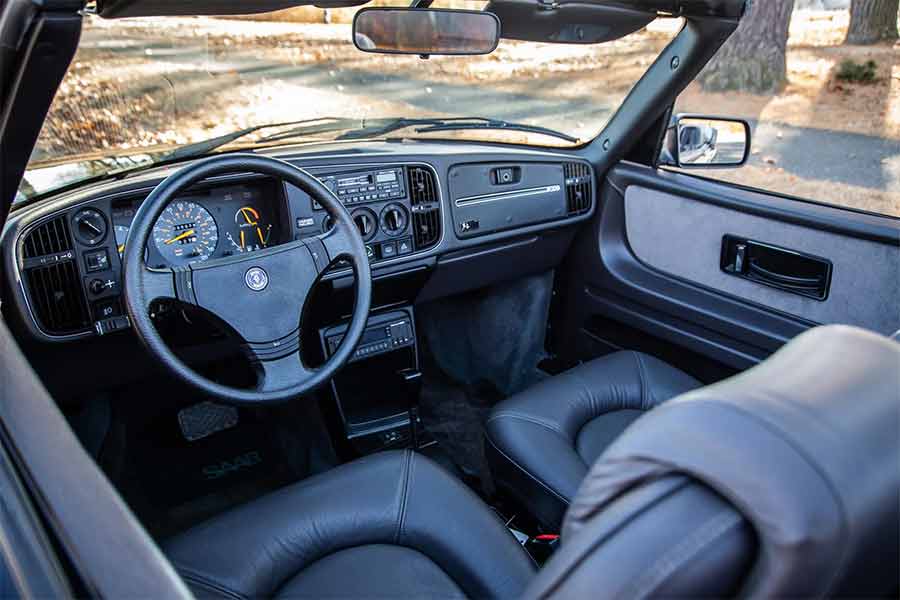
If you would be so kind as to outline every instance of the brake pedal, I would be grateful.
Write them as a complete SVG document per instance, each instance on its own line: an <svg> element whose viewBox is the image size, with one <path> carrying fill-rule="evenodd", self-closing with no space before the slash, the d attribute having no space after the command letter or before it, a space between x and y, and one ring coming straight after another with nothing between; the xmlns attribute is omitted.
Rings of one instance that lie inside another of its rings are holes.
<svg viewBox="0 0 900 600"><path fill-rule="evenodd" d="M239 421L239 416L236 408L207 401L193 405L178 411L178 421L183 437L188 441L197 441L213 434L236 426Z"/></svg>

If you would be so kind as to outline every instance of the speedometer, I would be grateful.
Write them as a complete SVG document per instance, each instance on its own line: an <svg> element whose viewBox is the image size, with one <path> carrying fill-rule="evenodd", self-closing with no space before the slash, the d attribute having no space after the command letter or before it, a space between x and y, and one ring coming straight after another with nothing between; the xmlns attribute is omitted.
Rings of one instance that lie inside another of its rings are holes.
<svg viewBox="0 0 900 600"><path fill-rule="evenodd" d="M156 247L162 257L172 266L183 266L194 262L208 260L215 250L218 242L218 226L209 211L195 202L187 201L173 201L162 213L155 224L152 232Z"/></svg>

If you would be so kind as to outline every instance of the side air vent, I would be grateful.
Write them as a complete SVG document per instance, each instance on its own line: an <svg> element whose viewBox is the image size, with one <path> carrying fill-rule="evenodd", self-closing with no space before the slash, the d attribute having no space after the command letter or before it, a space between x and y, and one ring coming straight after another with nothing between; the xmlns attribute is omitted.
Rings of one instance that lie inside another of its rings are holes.
<svg viewBox="0 0 900 600"><path fill-rule="evenodd" d="M568 215L575 215L589 211L591 207L592 189L592 179L590 169L586 164L574 162L570 162L563 165L566 189L567 207L567 211Z"/></svg>
<svg viewBox="0 0 900 600"><path fill-rule="evenodd" d="M29 232L23 241L22 250L24 277L30 303L35 316L44 332L55 335L63 335L85 331L91 326L88 308L83 294L70 231L65 217L58 217L42 224Z"/></svg>
<svg viewBox="0 0 900 600"><path fill-rule="evenodd" d="M45 223L34 229L25 240L23 246L23 257L27 259L42 256L52 255L72 250L72 244L68 226L64 217L59 217Z"/></svg>
<svg viewBox="0 0 900 600"><path fill-rule="evenodd" d="M35 315L46 333L61 335L84 331L90 327L89 314L81 288L77 267L72 259L43 266L27 269L25 278L30 292L30 297Z"/></svg>
<svg viewBox="0 0 900 600"><path fill-rule="evenodd" d="M434 246L439 240L441 233L441 219L440 206L434 174L428 169L420 167L410 167L408 171L409 189L410 196L415 250L422 250Z"/></svg>

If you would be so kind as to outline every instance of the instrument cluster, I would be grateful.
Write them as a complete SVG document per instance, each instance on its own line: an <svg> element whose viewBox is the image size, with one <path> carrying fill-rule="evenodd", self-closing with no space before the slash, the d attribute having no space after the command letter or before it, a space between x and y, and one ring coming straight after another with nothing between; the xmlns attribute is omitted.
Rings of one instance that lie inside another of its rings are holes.
<svg viewBox="0 0 900 600"><path fill-rule="evenodd" d="M155 267L179 267L216 258L254 251L283 243L290 239L284 205L282 187L271 181L260 181L252 183L212 188L197 191L173 200L162 213L155 223L147 249L147 263ZM140 200L113 202L111 214L118 253L123 255L129 230Z"/></svg>

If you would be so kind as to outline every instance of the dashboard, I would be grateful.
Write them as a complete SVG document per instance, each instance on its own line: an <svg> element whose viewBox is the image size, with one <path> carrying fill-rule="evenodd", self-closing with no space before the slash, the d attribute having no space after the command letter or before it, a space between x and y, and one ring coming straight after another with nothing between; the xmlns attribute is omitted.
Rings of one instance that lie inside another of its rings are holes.
<svg viewBox="0 0 900 600"><path fill-rule="evenodd" d="M409 301L452 294L535 268L551 268L561 260L575 231L573 226L588 219L595 210L593 171L589 164L576 156L527 149L502 152L486 146L416 143L416 154L403 154L390 144L375 142L329 152L287 154L282 148L268 153L305 169L321 181L346 207L363 238L375 281L408 272L424 273L424 286L411 291ZM8 317L13 306L26 332L40 341L65 341L103 335L130 328L122 300L122 255L135 212L155 186L178 167L164 167L81 190L14 211L2 232L2 246L7 295L15 302L3 308ZM236 174L207 179L171 202L157 220L145 251L147 264L159 268L183 267L216 258L255 251L326 232L332 225L330 215L304 192L288 184L255 174ZM336 282L350 277L348 265L335 263L326 272L322 280ZM567 230L566 236L550 235L556 230Z"/></svg>
<svg viewBox="0 0 900 600"><path fill-rule="evenodd" d="M283 243L291 239L285 212L283 187L270 179L242 184L201 189L176 199L170 203L156 222L151 235L152 243L147 248L147 264L155 268L178 267L215 258L250 252ZM133 217L144 198L138 197L112 201L108 220L100 213L91 216L92 209L86 208L73 216L74 235L83 243L89 241L84 237L106 227L106 222L111 222L117 255L122 256Z"/></svg>

